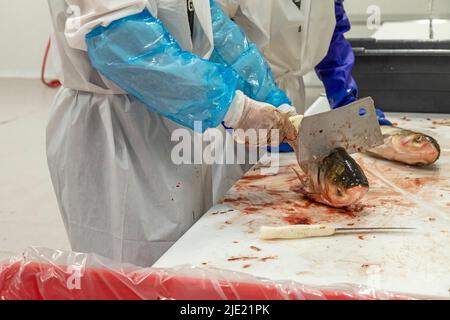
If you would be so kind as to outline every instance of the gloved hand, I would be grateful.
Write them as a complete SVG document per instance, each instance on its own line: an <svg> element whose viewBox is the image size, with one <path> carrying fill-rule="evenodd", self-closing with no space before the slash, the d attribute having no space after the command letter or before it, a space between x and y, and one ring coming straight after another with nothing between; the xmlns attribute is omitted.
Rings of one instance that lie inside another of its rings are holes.
<svg viewBox="0 0 450 320"><path fill-rule="evenodd" d="M225 126L235 129L235 138L238 142L261 147L270 146L268 145L276 146L280 145L283 141L294 141L296 138L296 130L290 121L288 114L282 112L270 104L259 102L248 97L238 90L224 122ZM242 134L253 128L256 132L256 140L249 139L249 134ZM272 134L274 130L279 130L277 138L277 141L272 141Z"/></svg>
<svg viewBox="0 0 450 320"><path fill-rule="evenodd" d="M284 104L277 108L277 109L283 113L288 115L289 118L293 117L298 115L296 108L290 105L286 104ZM294 152L294 150L290 144L286 142L283 142L276 151L269 147L268 150L270 152L289 153Z"/></svg>

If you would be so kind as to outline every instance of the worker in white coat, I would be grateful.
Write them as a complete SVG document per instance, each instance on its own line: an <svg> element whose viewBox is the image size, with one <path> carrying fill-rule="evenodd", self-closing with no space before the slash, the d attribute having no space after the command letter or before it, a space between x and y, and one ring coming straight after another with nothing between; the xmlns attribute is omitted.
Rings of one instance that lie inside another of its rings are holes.
<svg viewBox="0 0 450 320"><path fill-rule="evenodd" d="M58 60L59 78L64 85L55 98L47 131L47 152L50 171L61 212L73 250L83 252L94 252L118 261L150 266L184 234L213 204L213 175L211 166L189 164L175 165L171 158L172 149L179 142L170 140L175 129L185 128L200 131L223 126L236 129L266 129L266 142L272 130L280 129L279 143L296 137L286 114L292 111L292 103L283 90L276 85L269 67L260 51L224 13L215 1L195 0L49 0L54 29L54 39Z"/></svg>

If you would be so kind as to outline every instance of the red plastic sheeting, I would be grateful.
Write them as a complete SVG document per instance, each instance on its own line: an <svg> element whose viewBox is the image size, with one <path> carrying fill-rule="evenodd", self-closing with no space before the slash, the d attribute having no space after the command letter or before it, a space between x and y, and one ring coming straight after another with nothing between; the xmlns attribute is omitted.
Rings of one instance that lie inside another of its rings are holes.
<svg viewBox="0 0 450 320"><path fill-rule="evenodd" d="M31 248L26 250L21 258L11 259L10 263L0 264L0 300L7 300L198 300L318 300L329 299L338 300L408 299L404 297L359 286L344 285L322 288L312 288L293 282L276 282L252 277L248 275L224 270L183 267L175 269L141 269L134 266L114 263L98 256L38 248Z"/></svg>

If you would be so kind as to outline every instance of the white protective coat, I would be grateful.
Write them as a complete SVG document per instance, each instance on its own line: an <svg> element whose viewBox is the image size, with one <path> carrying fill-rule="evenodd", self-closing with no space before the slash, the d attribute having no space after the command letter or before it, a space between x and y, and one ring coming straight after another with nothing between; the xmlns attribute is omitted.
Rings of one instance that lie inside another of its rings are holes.
<svg viewBox="0 0 450 320"><path fill-rule="evenodd" d="M49 0L54 29L54 46L56 52L59 77L64 86L56 96L51 113L47 131L47 152L49 166L60 209L73 249L82 252L94 252L116 260L149 267L202 216L214 204L212 168L206 165L174 165L171 159L172 148L180 142L171 142L172 132L181 127L155 113L149 112L142 104L123 92L104 78L92 67L84 45L84 35L97 25L107 25L110 21L139 12L146 6L157 16L184 47L207 59L213 50L210 8L206 1L196 0L196 37L192 42L190 34L185 1L171 0L160 1L92 0L79 1ZM242 166L233 166L237 177L244 172ZM230 186L235 178L223 179ZM224 174L229 171L222 168L218 172ZM221 184L219 175L217 184Z"/></svg>
<svg viewBox="0 0 450 320"><path fill-rule="evenodd" d="M96 253L123 262L127 262L142 266L150 266L184 234L232 185L250 167L246 165L175 165L171 159L172 150L179 141L171 141L172 133L180 126L145 108L139 101L128 95L100 75L91 65L84 43L84 36L97 25L106 25L116 19L140 12L145 6L160 19L185 50L191 51L207 60L213 49L213 38L209 0L193 0L196 11L194 38L191 38L185 0L49 0L54 29L54 47L56 51L58 75L64 86L55 98L47 130L47 153L50 172L61 212L74 251ZM247 16L264 22L245 29L264 50L277 75L283 75L287 69L296 80L300 71L298 61L287 57L284 64L279 54L284 50L269 50L283 39L288 42L286 33L276 41L274 29L284 30L284 24L290 22L285 13L279 11L284 5L260 8ZM266 34L265 42L255 36L262 31ZM284 75L278 79L282 85L291 76ZM301 19L297 16L295 22L289 23L288 32ZM295 88L291 88L291 97L295 95ZM266 24L271 15L270 22L272 29ZM299 33L291 33L298 39ZM321 21L327 26L330 21ZM296 42L301 43L302 35ZM282 3L290 1L272 1Z"/></svg>
<svg viewBox="0 0 450 320"><path fill-rule="evenodd" d="M248 37L261 49L269 63L278 84L288 95L299 112L305 110L305 92L303 76L314 69L323 59L328 51L336 24L334 0L218 0L228 15L241 26Z"/></svg>

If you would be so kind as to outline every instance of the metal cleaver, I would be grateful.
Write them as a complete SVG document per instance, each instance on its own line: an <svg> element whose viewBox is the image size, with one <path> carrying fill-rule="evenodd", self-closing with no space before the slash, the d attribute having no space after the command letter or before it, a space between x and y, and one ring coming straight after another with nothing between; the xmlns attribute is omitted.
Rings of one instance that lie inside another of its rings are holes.
<svg viewBox="0 0 450 320"><path fill-rule="evenodd" d="M343 147L350 154L365 151L384 144L383 138L376 114L376 110L372 98L368 97L360 100L341 108L327 112L302 118L299 130L298 143L296 147L297 157L300 164L319 160L329 155L331 151L339 147Z"/></svg>

